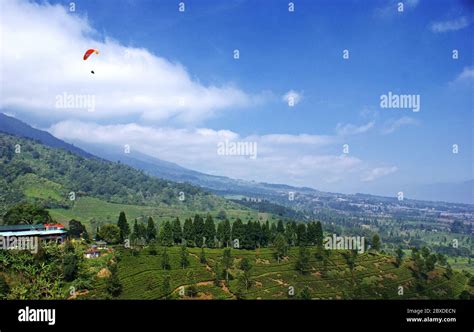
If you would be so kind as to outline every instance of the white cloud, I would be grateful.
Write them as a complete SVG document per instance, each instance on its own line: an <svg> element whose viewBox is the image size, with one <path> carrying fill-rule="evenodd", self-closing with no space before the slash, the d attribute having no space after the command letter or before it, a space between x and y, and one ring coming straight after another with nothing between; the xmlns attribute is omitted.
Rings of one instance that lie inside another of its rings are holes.
<svg viewBox="0 0 474 332"><path fill-rule="evenodd" d="M405 0L404 2L406 6L411 7L409 8L414 8L418 5L420 1L418 0Z"/></svg>
<svg viewBox="0 0 474 332"><path fill-rule="evenodd" d="M469 66L471 67L467 67L463 68L463 70L458 76L456 79L456 81L472 80L474 77L474 66Z"/></svg>
<svg viewBox="0 0 474 332"><path fill-rule="evenodd" d="M282 99L285 103L289 104L292 103L293 105L294 106L298 104L302 99L303 97L302 93L293 90L289 90L288 92L283 95Z"/></svg>
<svg viewBox="0 0 474 332"><path fill-rule="evenodd" d="M397 0L389 0L391 1L386 1L384 5L375 9L375 16L381 18L388 18L393 17L396 15L401 13L398 10L400 2L401 3L403 3L403 10L414 9L417 7L420 2L419 0L407 0L403 1Z"/></svg>
<svg viewBox="0 0 474 332"><path fill-rule="evenodd" d="M48 129L55 136L73 142L99 143L103 145L121 147L128 143L132 149L165 160L177 163L185 167L203 172L250 180L312 186L316 188L329 190L334 182L344 185L371 172L372 166L358 158L353 156L331 154L323 151L335 143L340 144L339 137L333 136L273 134L269 135L254 135L243 137L233 131L202 128L190 129L158 128L136 124L110 125L101 125L79 121L62 121ZM226 140L257 143L258 156L255 160L244 156L223 156L217 154L217 144Z"/></svg>
<svg viewBox="0 0 474 332"><path fill-rule="evenodd" d="M380 167L374 168L372 169L363 176L361 180L365 182L371 182L381 177L383 177L391 174L396 172L399 169L395 166L390 166L386 167Z"/></svg>
<svg viewBox="0 0 474 332"><path fill-rule="evenodd" d="M404 116L398 119L392 119L387 121L381 131L382 134L389 134L394 132L397 130L401 127L409 125L418 125L419 123L416 119L406 116Z"/></svg>
<svg viewBox="0 0 474 332"><path fill-rule="evenodd" d="M436 33L440 33L460 30L469 26L470 22L469 18L463 17L459 17L461 18L454 19L454 20L442 21L432 23L430 27L432 31Z"/></svg>
<svg viewBox="0 0 474 332"><path fill-rule="evenodd" d="M375 121L371 121L364 125L358 126L357 126L353 124L346 124L338 123L336 127L336 132L338 135L345 136L361 134L366 132L373 128L375 124Z"/></svg>
<svg viewBox="0 0 474 332"><path fill-rule="evenodd" d="M199 121L212 116L217 112L230 108L252 106L262 101L261 95L249 95L230 83L220 86L205 86L191 78L191 74L181 65L156 55L145 49L125 46L107 37L103 40L85 18L69 12L61 5L38 4L15 0L2 1L2 18L0 28L2 38L0 78L1 89L0 108L20 109L41 114L48 112L51 117L59 119L72 118L89 120L131 118L138 120L155 121L174 119L187 122ZM86 94L95 96L95 112L90 112L80 107L72 110L55 108L56 96L65 93L70 94ZM82 58L83 53L91 47L100 50L100 55L92 55L86 62Z"/></svg>

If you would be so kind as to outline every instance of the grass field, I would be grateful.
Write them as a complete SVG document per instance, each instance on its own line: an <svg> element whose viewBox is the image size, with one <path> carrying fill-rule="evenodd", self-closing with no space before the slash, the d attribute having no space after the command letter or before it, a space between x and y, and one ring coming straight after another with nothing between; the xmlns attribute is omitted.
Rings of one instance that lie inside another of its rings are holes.
<svg viewBox="0 0 474 332"><path fill-rule="evenodd" d="M76 195L75 200L71 202L68 198L69 191L66 190L59 184L37 176L33 174L27 174L18 178L15 182L15 186L22 188L22 192L30 199L38 199L63 205L71 208L50 208L49 211L53 219L67 226L69 220L74 219L81 221L87 228L89 232L94 231L97 226L108 223L116 223L120 212L124 211L130 223L135 219L145 219L151 216L158 224L166 220L171 220L179 217L183 222L185 218L193 217L197 213L204 216L210 212L216 220L217 215L221 209L226 211L227 217L232 221L239 217L245 220L251 219L264 221L268 219L275 221L276 217L272 215L258 212L230 202L226 202L218 209L202 211L196 210L190 210L183 205L176 204L174 205L158 204L154 206L131 205L111 203L100 199L81 195Z"/></svg>

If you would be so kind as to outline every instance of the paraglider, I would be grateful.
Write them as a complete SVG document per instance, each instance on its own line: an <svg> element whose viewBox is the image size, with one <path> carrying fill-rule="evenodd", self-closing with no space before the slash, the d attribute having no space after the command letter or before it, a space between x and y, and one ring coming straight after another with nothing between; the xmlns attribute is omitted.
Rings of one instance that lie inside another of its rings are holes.
<svg viewBox="0 0 474 332"><path fill-rule="evenodd" d="M94 54L99 54L99 51L95 49L90 49L86 51L83 57L83 60L87 60L90 56L91 54L96 53Z"/></svg>
<svg viewBox="0 0 474 332"><path fill-rule="evenodd" d="M88 49L84 54L83 58L84 62L86 60L94 53L98 55L99 53L99 51L95 49ZM91 72L92 74L96 74L95 73L92 69Z"/></svg>

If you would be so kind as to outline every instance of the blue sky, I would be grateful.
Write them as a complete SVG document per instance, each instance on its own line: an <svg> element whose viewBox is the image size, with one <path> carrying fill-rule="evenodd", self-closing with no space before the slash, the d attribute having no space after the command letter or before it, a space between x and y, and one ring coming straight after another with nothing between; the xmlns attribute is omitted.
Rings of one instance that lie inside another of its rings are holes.
<svg viewBox="0 0 474 332"><path fill-rule="evenodd" d="M184 122L180 112L155 119L152 105L148 114L122 114L115 116L92 116L67 113L45 116L37 110L29 112L29 105L9 101L2 104L4 110L44 128L66 140L89 143L90 131L133 130L131 141L140 151L202 171L248 179L310 186L327 191L360 192L394 195L406 185L465 181L473 178L473 42L473 6L466 1L405 0L403 13L397 11L397 1L294 1L296 11L288 12L288 1L235 1L187 0L185 13L178 12L178 1L83 1L75 1L76 12L66 14L80 19L79 25L87 25L94 30L78 34L80 40L95 41L107 51L110 40L124 48L146 50L149 54L181 67L196 87L217 87L216 98L230 101L215 109L211 105L195 119L192 104ZM225 161L198 151L214 151L215 141L203 141L203 146L196 145L192 151L185 140L197 141L192 136L200 129L210 130L221 139L220 131L231 131L231 139L258 140L261 159L253 164L233 158ZM389 92L420 95L422 109L416 113L408 109L380 109L380 96ZM143 127L150 130L166 129L164 136L171 136L182 142L159 149L141 142L136 133ZM290 90L296 91L301 100L293 107L289 107L282 97ZM340 159L344 142L350 145L349 161ZM113 140L103 135L94 136L97 143L114 144ZM283 135L296 144L279 144L273 135ZM317 144L301 144L301 135L310 135ZM268 168L271 163L288 163L288 170L283 167ZM233 49L240 49L240 60L233 59ZM459 49L459 59L452 60L452 49ZM341 58L344 48L351 52L348 60ZM110 89L121 83L110 79L107 83ZM224 87L233 87L232 96L229 100ZM59 22L65 19L62 13L52 12ZM452 144L458 144L460 153L452 154ZM63 5L66 12L69 1L50 2ZM73 133L70 129L80 127L82 131ZM52 90L59 92L60 81ZM97 75L101 75L100 62Z"/></svg>

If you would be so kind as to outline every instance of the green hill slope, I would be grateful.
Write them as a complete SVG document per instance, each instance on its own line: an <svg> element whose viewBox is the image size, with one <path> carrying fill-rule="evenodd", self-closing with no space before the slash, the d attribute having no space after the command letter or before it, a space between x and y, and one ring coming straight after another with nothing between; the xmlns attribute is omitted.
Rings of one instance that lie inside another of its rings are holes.
<svg viewBox="0 0 474 332"><path fill-rule="evenodd" d="M149 216L162 217L190 216L197 212L207 212L216 213L221 210L226 210L229 216L246 215L256 219L258 213L188 184L171 182L149 176L128 166L103 160L85 158L65 150L48 147L32 140L6 134L0 132L0 215L3 215L8 208L17 203L24 200L36 202L50 209L52 216L61 221L66 221L75 218L87 223L93 218L105 221L111 218L115 222L119 212L123 210L131 217ZM75 193L72 201L69 193Z"/></svg>

